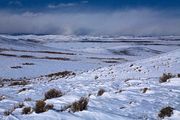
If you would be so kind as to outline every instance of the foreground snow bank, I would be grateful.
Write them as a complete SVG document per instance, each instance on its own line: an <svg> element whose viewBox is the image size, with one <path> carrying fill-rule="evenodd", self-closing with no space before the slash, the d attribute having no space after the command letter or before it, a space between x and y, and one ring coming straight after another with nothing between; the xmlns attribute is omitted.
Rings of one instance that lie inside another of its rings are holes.
<svg viewBox="0 0 180 120"><path fill-rule="evenodd" d="M148 119L150 120L159 119L158 116L159 112L163 107L170 106L174 109L174 114L169 118L165 117L165 119L169 119L174 120L180 119L180 113L179 115L180 107L180 83L180 78L174 77L176 78L171 78L168 82L162 83L159 82L159 77L164 73L169 73L176 74L180 73L180 49L169 53L164 54L154 57L134 62L111 66L104 68L93 70L79 74L72 78L64 78L56 80L49 82L45 79L37 80L36 78L32 80L32 83L25 86L5 86L0 88L1 94L7 98L0 101L0 118L4 120L67 120L71 119L76 120L116 120L137 120ZM53 104L55 110L51 110L38 114L34 112L28 115L21 115L22 108L15 109L10 116L3 116L3 111L4 111L12 107L16 103L20 102L24 102L25 106L30 106L33 108L36 100L43 99L46 91L52 88L60 89L65 94L61 97L55 98L47 100L44 102ZM89 97L88 109L80 112L70 113L66 110L62 112L56 111L78 100L84 96ZM97 97L98 90L103 88L105 91L103 95ZM17 92L23 88L29 88L21 93ZM33 99L30 101L23 101L27 97Z"/></svg>

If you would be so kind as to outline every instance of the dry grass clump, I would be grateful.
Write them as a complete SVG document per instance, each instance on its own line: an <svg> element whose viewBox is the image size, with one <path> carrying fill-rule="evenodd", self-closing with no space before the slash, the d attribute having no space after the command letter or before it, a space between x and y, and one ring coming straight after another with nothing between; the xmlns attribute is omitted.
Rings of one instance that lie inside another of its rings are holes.
<svg viewBox="0 0 180 120"><path fill-rule="evenodd" d="M47 99L58 98L56 97L60 97L64 94L59 90L55 89L52 89L48 90L45 94L45 100Z"/></svg>
<svg viewBox="0 0 180 120"><path fill-rule="evenodd" d="M80 100L76 101L70 105L70 109L72 112L76 112L80 111L87 110L87 106L89 101L89 99L85 97L81 97L83 98L80 98Z"/></svg>
<svg viewBox="0 0 180 120"><path fill-rule="evenodd" d="M175 77L175 76L170 73L163 73L163 75L161 76L159 81L160 83L167 82L168 79Z"/></svg>
<svg viewBox="0 0 180 120"><path fill-rule="evenodd" d="M32 113L32 108L30 107L24 107L22 110L22 114L28 114Z"/></svg>
<svg viewBox="0 0 180 120"><path fill-rule="evenodd" d="M102 96L104 94L105 90L101 88L98 92L97 95L98 96Z"/></svg>
<svg viewBox="0 0 180 120"><path fill-rule="evenodd" d="M42 100L38 100L37 102L36 100L35 111L37 113L41 113L46 111L45 108L46 103Z"/></svg>
<svg viewBox="0 0 180 120"><path fill-rule="evenodd" d="M45 104L47 103L42 100L38 100L37 102L36 100L35 112L38 113L46 112L47 111L54 108L54 105L52 104Z"/></svg>
<svg viewBox="0 0 180 120"><path fill-rule="evenodd" d="M169 107L166 107L160 110L160 113L157 115L161 118L168 117L170 117L173 113L174 108L167 106Z"/></svg>

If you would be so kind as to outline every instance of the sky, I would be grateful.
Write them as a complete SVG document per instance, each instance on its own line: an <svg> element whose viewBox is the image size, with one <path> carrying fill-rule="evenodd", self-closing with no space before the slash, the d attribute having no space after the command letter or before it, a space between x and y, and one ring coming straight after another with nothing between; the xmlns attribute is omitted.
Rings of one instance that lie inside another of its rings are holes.
<svg viewBox="0 0 180 120"><path fill-rule="evenodd" d="M0 33L3 34L63 34L70 35L68 34L83 35L90 35L88 34L97 35L160 35L180 35L180 0L0 0Z"/></svg>

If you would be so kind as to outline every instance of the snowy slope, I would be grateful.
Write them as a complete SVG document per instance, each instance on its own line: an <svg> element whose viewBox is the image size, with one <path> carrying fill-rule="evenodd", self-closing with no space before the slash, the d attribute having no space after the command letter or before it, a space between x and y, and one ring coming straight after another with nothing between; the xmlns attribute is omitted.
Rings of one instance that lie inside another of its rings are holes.
<svg viewBox="0 0 180 120"><path fill-rule="evenodd" d="M169 73L176 74L180 73L180 49L167 53L162 54L157 56L135 61L117 65L110 65L112 66L91 70L78 74L74 77L70 77L54 80L49 82L50 78L44 77L31 79L30 84L23 86L7 86L5 82L5 86L0 88L1 94L6 98L0 101L0 118L4 120L51 120L67 120L71 119L76 120L85 120L83 119L92 120L144 120L148 119L150 120L154 120L158 119L158 114L161 108L168 106L174 107L174 115L170 118L164 118L167 119L176 120L180 119L180 114L179 116L180 108L180 78L176 77L169 80L168 82L162 83L159 82L159 77L164 73ZM51 99L44 101L47 103L53 103L55 110L50 110L46 112L40 114L34 113L27 115L21 115L22 108L15 109L10 116L4 116L3 113L6 110L14 106L15 103L24 102L25 106L29 106L34 107L35 101L38 100L43 99L45 91L52 88L55 88L63 91L64 95L61 97ZM70 113L67 111L60 112L56 111L59 110L65 106L77 100L84 96L89 96L88 109L81 112ZM103 88L106 92L101 96L97 96L97 93L100 88ZM27 90L19 93L18 91L23 88L27 88ZM32 101L25 101L23 100L28 97L32 99ZM143 93L143 88L147 88L147 92Z"/></svg>
<svg viewBox="0 0 180 120"><path fill-rule="evenodd" d="M26 77L27 78L32 78L48 74L66 70L71 71L78 73L101 67L105 67L110 65L121 64L138 60L158 55L179 48L180 43L178 36L146 37L120 36L80 36L48 35L19 35L15 36L9 35L0 35L0 71L0 77L2 78L11 79L9 78L17 79ZM26 65L25 63L30 63L30 65Z"/></svg>

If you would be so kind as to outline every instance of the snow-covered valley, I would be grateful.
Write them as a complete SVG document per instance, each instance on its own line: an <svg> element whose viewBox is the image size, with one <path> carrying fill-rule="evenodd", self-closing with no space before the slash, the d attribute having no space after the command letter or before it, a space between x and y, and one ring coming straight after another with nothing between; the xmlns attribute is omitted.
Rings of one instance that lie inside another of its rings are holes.
<svg viewBox="0 0 180 120"><path fill-rule="evenodd" d="M147 37L117 36L72 36L50 35L43 35L39 36L35 35L21 35L17 36L1 35L0 40L0 119L5 120L70 120L68 119L77 120L150 120L163 119L159 117L160 111L161 109L169 106L173 108L173 113L169 117L165 116L164 119L177 120L180 119L180 36L174 36ZM71 105L82 97L87 98L88 99L86 109L74 112ZM53 105L53 108L47 109L43 112L39 113L36 112L36 108L37 100L42 100L47 104ZM45 93L51 89L55 89L61 91L63 95L54 97L50 99L45 99ZM26 114L21 114L25 107L29 107L32 109ZM171 76L164 81L160 81L164 73Z"/></svg>

